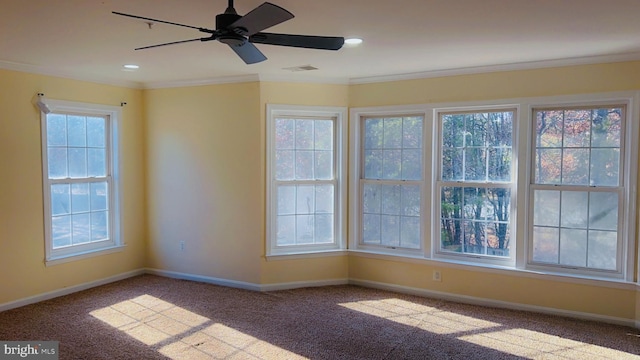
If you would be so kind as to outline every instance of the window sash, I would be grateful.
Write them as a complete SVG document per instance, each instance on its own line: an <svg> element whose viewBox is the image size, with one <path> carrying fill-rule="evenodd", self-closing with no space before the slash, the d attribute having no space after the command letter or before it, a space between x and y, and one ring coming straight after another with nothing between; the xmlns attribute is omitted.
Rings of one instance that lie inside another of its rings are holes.
<svg viewBox="0 0 640 360"><path fill-rule="evenodd" d="M47 263L55 264L59 261L68 261L72 257L94 253L98 251L114 249L120 245L118 196L114 175L114 169L117 153L114 134L116 127L115 119L119 116L120 109L112 106L96 105L54 100L47 100L52 112L48 114L41 113L44 200L45 210L45 259ZM71 177L69 171L69 159L67 159L67 173L65 177L49 177L49 151L54 148L63 149L104 149L104 169L104 176L90 176L90 158L84 158L87 175ZM53 187L69 184L69 206L72 206L73 186L86 184L89 188L88 203L91 207L91 185L103 182L106 186L105 209L93 209L74 211L69 207L64 214L56 215L52 207ZM90 143L88 131L90 122L86 120L84 130L85 142L78 144L69 143L67 136L74 130L69 128L69 116L78 116L88 118L99 118L104 119L104 146ZM69 240L73 237L76 230L85 237L81 242L55 246L54 241L54 220L60 220L67 216L69 217L69 227L64 231L69 231ZM61 116L65 116L65 144L49 143L48 132L48 116ZM74 228L74 223L71 219L76 216L81 217L88 217L88 228ZM93 236L92 230L106 235L102 238ZM100 219L100 215L105 215L104 219ZM100 225L106 223L104 227Z"/></svg>

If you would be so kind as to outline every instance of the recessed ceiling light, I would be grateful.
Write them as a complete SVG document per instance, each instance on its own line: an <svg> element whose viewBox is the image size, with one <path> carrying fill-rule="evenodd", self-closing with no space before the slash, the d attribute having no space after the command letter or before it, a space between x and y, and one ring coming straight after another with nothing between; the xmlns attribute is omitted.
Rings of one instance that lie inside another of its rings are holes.
<svg viewBox="0 0 640 360"><path fill-rule="evenodd" d="M364 41L360 38L346 38L344 42L349 45L358 45L362 43Z"/></svg>
<svg viewBox="0 0 640 360"><path fill-rule="evenodd" d="M127 64L123 65L124 68L130 70L134 70L139 69L139 65L131 64Z"/></svg>

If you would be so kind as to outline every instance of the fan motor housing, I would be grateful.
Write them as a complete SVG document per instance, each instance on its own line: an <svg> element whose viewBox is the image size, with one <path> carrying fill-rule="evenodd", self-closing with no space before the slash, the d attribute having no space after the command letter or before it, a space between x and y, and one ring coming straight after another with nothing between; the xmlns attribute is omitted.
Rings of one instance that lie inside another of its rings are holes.
<svg viewBox="0 0 640 360"><path fill-rule="evenodd" d="M229 26L242 17L241 15L229 13L224 13L216 16L216 29L219 30L227 29Z"/></svg>

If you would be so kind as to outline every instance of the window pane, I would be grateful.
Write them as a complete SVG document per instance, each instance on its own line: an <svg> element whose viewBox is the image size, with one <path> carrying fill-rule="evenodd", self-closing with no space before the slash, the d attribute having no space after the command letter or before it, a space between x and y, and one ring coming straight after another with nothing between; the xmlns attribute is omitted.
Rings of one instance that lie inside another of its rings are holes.
<svg viewBox="0 0 640 360"><path fill-rule="evenodd" d="M86 147L86 118L82 116L67 116L68 134L68 146L73 147Z"/></svg>
<svg viewBox="0 0 640 360"><path fill-rule="evenodd" d="M400 246L405 248L418 249L420 248L420 217L401 217L401 225Z"/></svg>
<svg viewBox="0 0 640 360"><path fill-rule="evenodd" d="M465 157L464 161L465 165L464 172L464 180L469 181L486 181L487 174L486 170L486 154L485 149L479 148L467 148L465 151Z"/></svg>
<svg viewBox="0 0 640 360"><path fill-rule="evenodd" d="M445 251L452 252L462 252L462 246L464 238L464 232L462 228L462 221L458 220L450 219L447 218L442 220L441 231L441 249Z"/></svg>
<svg viewBox="0 0 640 360"><path fill-rule="evenodd" d="M299 150L304 149L312 150L314 145L314 120L295 120L295 148Z"/></svg>
<svg viewBox="0 0 640 360"><path fill-rule="evenodd" d="M560 236L560 264L563 265L585 267L587 263L587 230L561 229Z"/></svg>
<svg viewBox="0 0 640 360"><path fill-rule="evenodd" d="M91 211L108 210L108 200L109 196L108 191L108 187L106 182L100 182L96 183L90 183L91 199Z"/></svg>
<svg viewBox="0 0 640 360"><path fill-rule="evenodd" d="M614 108L612 109L597 109L593 110L592 137L592 147L620 147L621 143L622 112L622 108Z"/></svg>
<svg viewBox="0 0 640 360"><path fill-rule="evenodd" d="M108 212L103 211L101 212L97 212L91 213L91 241L95 241L106 240L109 238L108 229Z"/></svg>
<svg viewBox="0 0 640 360"><path fill-rule="evenodd" d="M381 215L381 244L387 246L400 246L400 216Z"/></svg>
<svg viewBox="0 0 640 360"><path fill-rule="evenodd" d="M588 266L594 268L606 270L616 270L617 258L617 233L608 231L589 231L588 260Z"/></svg>
<svg viewBox="0 0 640 360"><path fill-rule="evenodd" d="M363 242L366 243L376 244L380 244L381 240L381 216L377 214L364 214L363 219Z"/></svg>
<svg viewBox="0 0 640 360"><path fill-rule="evenodd" d="M334 214L334 198L335 198L333 185L315 185L315 214Z"/></svg>
<svg viewBox="0 0 640 360"><path fill-rule="evenodd" d="M51 186L51 211L53 216L69 214L71 213L70 190L70 184L55 184Z"/></svg>
<svg viewBox="0 0 640 360"><path fill-rule="evenodd" d="M536 146L543 148L558 148L562 146L562 134L563 120L564 116L563 111L540 111L536 112Z"/></svg>
<svg viewBox="0 0 640 360"><path fill-rule="evenodd" d="M380 189L381 185L368 184L364 184L363 189L363 210L365 214L370 213L379 214L381 211L381 198L382 198Z"/></svg>
<svg viewBox="0 0 640 360"><path fill-rule="evenodd" d="M382 214L393 215L400 215L401 205L401 186L397 185L381 185L381 192Z"/></svg>
<svg viewBox="0 0 640 360"><path fill-rule="evenodd" d="M589 150L585 149L566 149L563 151L562 166L562 184L569 185L589 185Z"/></svg>
<svg viewBox="0 0 640 360"><path fill-rule="evenodd" d="M382 149L383 145L383 119L366 119L364 122L364 149Z"/></svg>
<svg viewBox="0 0 640 360"><path fill-rule="evenodd" d="M403 119L403 132L402 147L405 149L422 149L422 117L409 117Z"/></svg>
<svg viewBox="0 0 640 360"><path fill-rule="evenodd" d="M364 179L382 179L383 177L382 173L383 155L383 150L366 150L364 153L364 164L365 162L364 171Z"/></svg>
<svg viewBox="0 0 640 360"><path fill-rule="evenodd" d="M89 184L72 184L71 187L72 211L74 214L82 212L88 212L90 209Z"/></svg>
<svg viewBox="0 0 640 360"><path fill-rule="evenodd" d="M80 178L87 177L87 155L86 148L68 148L69 162L69 178Z"/></svg>
<svg viewBox="0 0 640 360"><path fill-rule="evenodd" d="M276 150L276 180L290 180L294 179L294 156L295 152L290 150Z"/></svg>
<svg viewBox="0 0 640 360"><path fill-rule="evenodd" d="M329 180L333 178L333 151L319 151L315 150L315 179L324 180Z"/></svg>
<svg viewBox="0 0 640 360"><path fill-rule="evenodd" d="M417 150L408 149L402 151L402 180L421 180L422 176L422 150L417 149Z"/></svg>
<svg viewBox="0 0 640 360"><path fill-rule="evenodd" d="M444 181L458 181L463 180L463 173L462 169L463 161L463 157L464 149L443 149L442 170L442 176Z"/></svg>
<svg viewBox="0 0 640 360"><path fill-rule="evenodd" d="M105 118L97 117L87 117L87 146L91 147L104 148L106 143L106 122Z"/></svg>
<svg viewBox="0 0 640 360"><path fill-rule="evenodd" d="M106 177L106 151L107 150L103 149L87 148L88 156L88 164L87 175L90 177Z"/></svg>
<svg viewBox="0 0 640 360"><path fill-rule="evenodd" d="M315 213L315 186L297 186L296 203L296 214L311 214Z"/></svg>
<svg viewBox="0 0 640 360"><path fill-rule="evenodd" d="M443 148L461 148L464 146L465 126L464 115L460 114L447 114L442 116L442 129L443 127L442 144Z"/></svg>
<svg viewBox="0 0 640 360"><path fill-rule="evenodd" d="M276 223L277 230L276 241L277 245L280 246L295 245L296 218L294 214L290 216L277 216Z"/></svg>
<svg viewBox="0 0 640 360"><path fill-rule="evenodd" d="M72 228L73 234L72 241L74 245L79 244L90 242L91 237L90 234L90 213L73 215L72 216Z"/></svg>
<svg viewBox="0 0 640 360"><path fill-rule="evenodd" d="M71 215L66 215L64 216L56 216L52 217L52 248L54 249L63 247L71 245Z"/></svg>
<svg viewBox="0 0 640 360"><path fill-rule="evenodd" d="M333 232L334 233L334 219L333 215L327 214L315 215L315 244L328 243L332 243L334 240Z"/></svg>
<svg viewBox="0 0 640 360"><path fill-rule="evenodd" d="M275 148L279 150L285 149L286 150L294 150L294 129L295 121L291 119L275 119Z"/></svg>
<svg viewBox="0 0 640 360"><path fill-rule="evenodd" d="M47 129L46 127L47 137L47 146L67 146L67 141L66 118L64 115L56 114L48 114L46 119L47 123Z"/></svg>
<svg viewBox="0 0 640 360"><path fill-rule="evenodd" d="M562 150L558 149L536 149L535 170L535 182L538 184L560 184L561 178Z"/></svg>
<svg viewBox="0 0 640 360"><path fill-rule="evenodd" d="M619 186L620 151L619 149L591 149L591 160L590 183L591 186Z"/></svg>
<svg viewBox="0 0 640 360"><path fill-rule="evenodd" d="M588 147L590 143L591 123L591 110L580 109L582 110L568 110L565 112L564 129L564 140L563 147Z"/></svg>
<svg viewBox="0 0 640 360"><path fill-rule="evenodd" d="M296 215L296 244L314 244L315 215Z"/></svg>
<svg viewBox="0 0 640 360"><path fill-rule="evenodd" d="M390 119L384 119L383 132L384 132L383 139L383 145L385 149L398 149L402 148L402 118L392 118Z"/></svg>
<svg viewBox="0 0 640 360"><path fill-rule="evenodd" d="M329 120L317 120L313 123L315 124L314 148L317 150L333 150L333 121Z"/></svg>
<svg viewBox="0 0 640 360"><path fill-rule="evenodd" d="M488 148L489 154L489 166L488 181L499 181L506 182L511 180L511 164L512 150L509 148Z"/></svg>
<svg viewBox="0 0 640 360"><path fill-rule="evenodd" d="M534 226L533 231L533 261L546 263L557 264L559 257L559 228L551 228Z"/></svg>
<svg viewBox="0 0 640 360"><path fill-rule="evenodd" d="M534 219L533 221L534 225L543 226L559 226L560 212L560 191L534 190Z"/></svg>
<svg viewBox="0 0 640 360"><path fill-rule="evenodd" d="M406 216L420 216L421 212L421 193L420 186L416 185L402 185L401 188L401 215Z"/></svg>
<svg viewBox="0 0 640 360"><path fill-rule="evenodd" d="M487 142L488 146L495 147L510 148L512 147L513 127L513 112L500 112L496 113L489 113L489 128Z"/></svg>
<svg viewBox="0 0 640 360"><path fill-rule="evenodd" d="M310 180L314 179L314 164L313 166L314 152L312 151L295 151L295 162L296 160L295 169L295 178L298 180Z"/></svg>
<svg viewBox="0 0 640 360"><path fill-rule="evenodd" d="M67 166L68 162L67 157L67 148L49 147L47 152L48 158L47 157L48 165L48 175L50 179L54 179L67 178L68 174Z"/></svg>
<svg viewBox="0 0 640 360"><path fill-rule="evenodd" d="M618 226L618 211L619 207L618 200L618 195L615 193L607 193L595 192L590 194L589 207L589 228L591 229L616 231Z"/></svg>
<svg viewBox="0 0 640 360"><path fill-rule="evenodd" d="M563 191L561 195L561 227L578 228L587 228L588 214L588 192L567 191Z"/></svg>
<svg viewBox="0 0 640 360"><path fill-rule="evenodd" d="M402 179L401 172L401 168L402 150L383 150L383 173L381 178L391 180L398 180Z"/></svg>
<svg viewBox="0 0 640 360"><path fill-rule="evenodd" d="M277 195L277 211L278 215L291 215L295 214L296 202L296 186L278 186Z"/></svg>

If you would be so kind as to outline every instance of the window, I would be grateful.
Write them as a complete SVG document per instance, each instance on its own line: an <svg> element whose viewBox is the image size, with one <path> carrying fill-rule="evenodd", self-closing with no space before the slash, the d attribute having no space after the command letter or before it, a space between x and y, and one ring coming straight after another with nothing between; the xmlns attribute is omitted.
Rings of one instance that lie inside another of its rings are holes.
<svg viewBox="0 0 640 360"><path fill-rule="evenodd" d="M624 212L624 150L626 106L613 104L608 106L543 108L533 110L534 129L531 189L531 243L529 263L562 269L572 269L580 271L622 273L622 262L624 245L621 219Z"/></svg>
<svg viewBox="0 0 640 360"><path fill-rule="evenodd" d="M52 111L47 114L42 113L43 167L45 210L45 224L46 262L51 263L75 256L84 255L115 248L119 245L117 188L114 176L117 161L116 152L115 131L119 108L115 108L47 100L47 104Z"/></svg>
<svg viewBox="0 0 640 360"><path fill-rule="evenodd" d="M513 183L513 127L516 111L512 109L495 109L486 111L438 112L439 142L439 170L436 191L438 207L439 240L437 250L441 255L471 255L488 259L511 259L513 254L512 233L512 213L515 206L512 195Z"/></svg>
<svg viewBox="0 0 640 360"><path fill-rule="evenodd" d="M268 202L268 255L278 255L315 252L342 249L345 243L344 226L345 200L346 190L343 179L346 175L345 163L342 158L344 136L345 110L341 109L268 105L268 111L268 185L269 189Z"/></svg>
<svg viewBox="0 0 640 360"><path fill-rule="evenodd" d="M360 118L360 132L362 161L360 175L361 202L359 247L367 247L410 250L421 250L423 246L421 234L421 208L423 168L423 125L424 117L420 115L372 117L366 116Z"/></svg>

